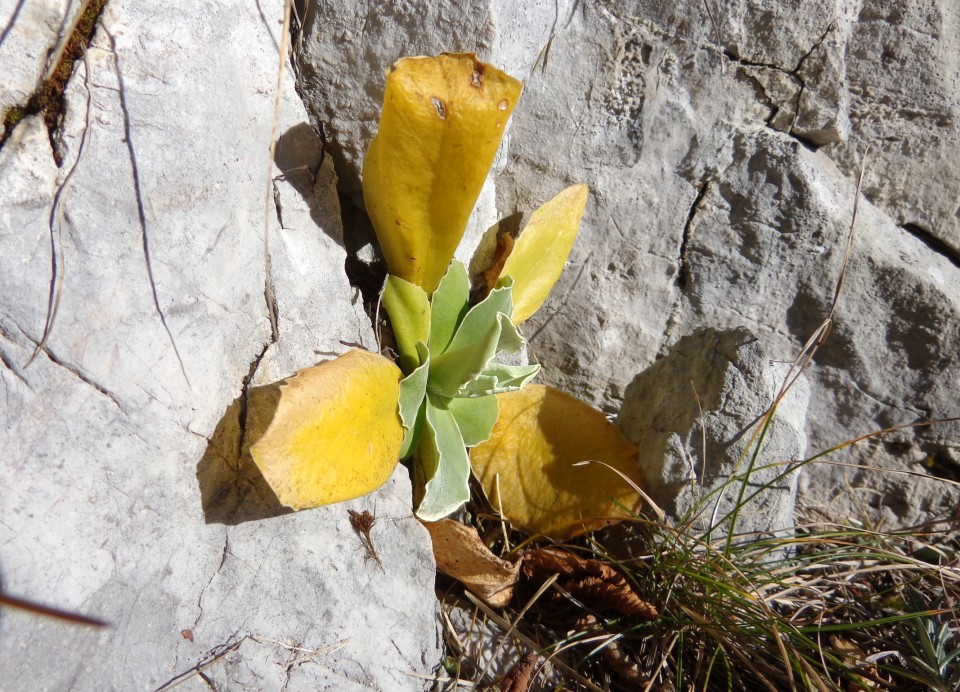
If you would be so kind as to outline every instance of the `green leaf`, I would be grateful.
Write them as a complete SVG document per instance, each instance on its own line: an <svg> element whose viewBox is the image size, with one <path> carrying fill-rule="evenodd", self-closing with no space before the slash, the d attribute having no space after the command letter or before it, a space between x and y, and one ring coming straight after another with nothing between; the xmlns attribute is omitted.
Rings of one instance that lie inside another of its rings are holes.
<svg viewBox="0 0 960 692"><path fill-rule="evenodd" d="M512 278L506 277L503 281L503 285L490 292L486 298L467 312L445 352L437 354L435 350L428 389L436 394L452 398L460 395L463 386L478 376L491 360L500 352L518 352L526 343L509 317L512 311Z"/></svg>
<svg viewBox="0 0 960 692"><path fill-rule="evenodd" d="M445 408L443 400L428 394L426 406L426 423L420 446L420 470L424 493L416 513L419 518L425 521L436 521L454 512L470 498L469 488L470 462L456 419L451 411Z"/></svg>
<svg viewBox="0 0 960 692"><path fill-rule="evenodd" d="M510 317L512 313L512 291L513 281L511 277L503 277L502 285L491 291L485 299L470 309L464 317L451 342L444 351L453 351L462 349L475 343L486 335L490 327L496 320L498 314L504 314ZM432 349L433 355L439 355L443 352Z"/></svg>
<svg viewBox="0 0 960 692"><path fill-rule="evenodd" d="M404 459L410 456L416 448L421 437L424 419L424 404L430 364L429 353L423 343L419 342L416 347L423 363L400 382L399 387L399 410L404 429L404 437L399 458Z"/></svg>
<svg viewBox="0 0 960 692"><path fill-rule="evenodd" d="M382 302L390 318L400 353L400 369L407 375L422 364L417 348L417 342L427 343L430 333L430 306L427 295L420 287L405 280L391 275L387 280L382 296Z"/></svg>
<svg viewBox="0 0 960 692"><path fill-rule="evenodd" d="M518 352L524 344L523 339L507 315L503 313L497 313L495 320L478 340L457 350L452 348L434 359L429 378L428 390L445 397L465 396L465 387L479 376L499 352Z"/></svg>
<svg viewBox="0 0 960 692"><path fill-rule="evenodd" d="M486 441L489 437L498 416L498 404L495 396L485 396L473 398L454 398L449 401L448 408L456 420L465 445L471 447Z"/></svg>
<svg viewBox="0 0 960 692"><path fill-rule="evenodd" d="M540 364L511 366L490 362L476 378L461 387L460 397L485 397L489 395L517 391L524 386L540 372Z"/></svg>
<svg viewBox="0 0 960 692"><path fill-rule="evenodd" d="M469 280L464 265L458 261L453 261L431 299L431 317L429 346L432 352L439 354L447 349L468 308L469 294Z"/></svg>

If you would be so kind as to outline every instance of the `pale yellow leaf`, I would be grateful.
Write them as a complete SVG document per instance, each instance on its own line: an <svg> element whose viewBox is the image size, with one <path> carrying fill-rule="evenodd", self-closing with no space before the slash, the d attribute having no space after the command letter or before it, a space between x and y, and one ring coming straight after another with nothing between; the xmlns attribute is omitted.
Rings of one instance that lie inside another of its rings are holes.
<svg viewBox="0 0 960 692"><path fill-rule="evenodd" d="M399 384L402 374L395 364L382 356L355 348L336 359L303 370L281 387L280 400L269 427L250 450L256 464L282 504L295 509L304 509L351 499L371 492L386 482L398 463L403 434L398 408Z"/></svg>
<svg viewBox="0 0 960 692"><path fill-rule="evenodd" d="M421 287L429 294L433 292L448 267L495 156L507 122L519 98L522 86L519 81L468 54L443 54L436 57L401 58L388 73L379 128L364 160L363 181L365 203L391 273Z"/></svg>
<svg viewBox="0 0 960 692"><path fill-rule="evenodd" d="M500 414L489 440L473 448L470 455L472 467L493 507L518 527L562 540L622 519L627 515L619 505L631 510L639 505L639 495L624 478L603 464L574 465L584 461L599 461L617 470L642 488L646 486L635 458L637 450L603 414L564 392L540 385L528 385L520 391L497 395Z"/></svg>
<svg viewBox="0 0 960 692"><path fill-rule="evenodd" d="M589 192L587 185L580 184L566 188L534 212L516 241L501 271L499 276L512 276L514 280L513 292L514 308L512 319L515 324L520 324L540 308L561 274L578 233Z"/></svg>
<svg viewBox="0 0 960 692"><path fill-rule="evenodd" d="M494 555L481 540L476 529L450 519L443 519L424 523L431 535L437 568L444 573L458 580L490 606L502 607L509 603L519 576L520 562L509 562Z"/></svg>

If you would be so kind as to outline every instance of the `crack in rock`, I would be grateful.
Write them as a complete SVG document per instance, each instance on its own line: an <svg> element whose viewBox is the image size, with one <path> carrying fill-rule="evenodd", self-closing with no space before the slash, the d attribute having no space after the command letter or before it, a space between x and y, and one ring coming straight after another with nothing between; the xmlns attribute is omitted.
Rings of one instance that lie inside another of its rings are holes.
<svg viewBox="0 0 960 692"><path fill-rule="evenodd" d="M32 391L34 391L23 375L13 362L9 359L5 353L0 352L0 361L6 369L6 370L10 372L25 386Z"/></svg>
<svg viewBox="0 0 960 692"><path fill-rule="evenodd" d="M12 106L2 116L3 129L0 133L0 150L18 123L28 116L42 113L50 141L55 162L59 168L64 161L58 143L62 118L65 110L64 99L67 84L73 73L76 61L84 57L108 0L88 0L82 10L76 13L64 38L55 49L50 50L47 57L50 66L40 83L22 106ZM22 8L25 3L21 1L17 5L0 37L1 45L12 30Z"/></svg>
<svg viewBox="0 0 960 692"><path fill-rule="evenodd" d="M815 150L823 145L799 133L796 129L797 122L800 116L800 106L808 83L801 73L806 62L825 41L830 32L834 30L836 23L832 20L816 41L798 60L792 70L777 64L751 60L742 57L732 49L723 49L723 56L745 69L745 73L758 85L771 109L771 113L764 121L767 127L790 136L808 148ZM776 71L796 84L796 91L786 100L779 99L769 93L772 87L757 76L750 73L749 69ZM790 119L789 124L777 122L784 110ZM793 111L791 117L789 110Z"/></svg>
<svg viewBox="0 0 960 692"><path fill-rule="evenodd" d="M680 291L674 304L666 324L656 358L661 358L667 353L674 330L680 322L683 303L682 296L689 285L689 249L694 221L711 186L713 178L705 178L693 186L697 192L689 208L687 216L682 232L676 260L677 270L674 280L674 284Z"/></svg>
<svg viewBox="0 0 960 692"><path fill-rule="evenodd" d="M960 268L960 252L939 238L936 234L916 223L909 222L900 225L900 228L908 233L924 244L928 248L933 252L949 261L955 267Z"/></svg>
<svg viewBox="0 0 960 692"><path fill-rule="evenodd" d="M122 413L126 414L127 412L116 397L108 390L99 384L86 374L78 367L72 365L62 360L58 357L48 348L44 348L42 351L47 358L53 363L68 372L103 396L109 399Z"/></svg>
<svg viewBox="0 0 960 692"><path fill-rule="evenodd" d="M196 605L198 609L198 613L193 624L192 629L196 629L203 614L203 597L213 581L223 568L229 553L229 534L225 530L224 537L224 543L220 562L216 569L211 576L206 584L201 590L198 596Z"/></svg>
<svg viewBox="0 0 960 692"><path fill-rule="evenodd" d="M677 260L678 269L675 278L675 284L682 290L686 289L688 284L688 261L689 243L691 235L693 222L702 202L710 189L711 179L705 179L699 184L697 193L690 207L683 230Z"/></svg>

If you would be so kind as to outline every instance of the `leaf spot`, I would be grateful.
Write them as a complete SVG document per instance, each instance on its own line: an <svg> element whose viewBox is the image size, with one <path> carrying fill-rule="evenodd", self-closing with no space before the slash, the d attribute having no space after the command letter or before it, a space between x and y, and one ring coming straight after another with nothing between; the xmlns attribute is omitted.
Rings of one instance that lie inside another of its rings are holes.
<svg viewBox="0 0 960 692"><path fill-rule="evenodd" d="M437 114L440 119L446 119L446 106L444 102L440 99L436 97L432 97L431 100L436 110Z"/></svg>
<svg viewBox="0 0 960 692"><path fill-rule="evenodd" d="M504 99L499 102L498 106L499 110L503 111L507 110L508 106L508 102L507 99Z"/></svg>

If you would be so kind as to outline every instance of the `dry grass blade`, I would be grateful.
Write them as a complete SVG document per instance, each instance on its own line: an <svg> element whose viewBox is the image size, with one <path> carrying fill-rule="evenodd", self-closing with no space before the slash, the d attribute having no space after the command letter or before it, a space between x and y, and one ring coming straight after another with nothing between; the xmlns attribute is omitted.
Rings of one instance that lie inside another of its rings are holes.
<svg viewBox="0 0 960 692"><path fill-rule="evenodd" d="M109 623L99 619L43 605L6 594L0 593L0 606L13 608L38 615L72 623L100 628L109 626Z"/></svg>
<svg viewBox="0 0 960 692"><path fill-rule="evenodd" d="M276 303L272 287L269 239L269 231L273 198L273 168L276 156L277 137L286 63L289 52L289 41L293 0L285 0L281 40L278 59L279 60L271 129L264 202L264 224L263 228L265 277L264 294L271 326L271 341L276 342L279 338Z"/></svg>
<svg viewBox="0 0 960 692"><path fill-rule="evenodd" d="M496 624L505 630L511 631L515 637L532 651L537 651L540 649L535 642L521 632L513 629L513 625L484 604L475 595L465 591L465 597L481 610ZM595 692L605 692L599 686L562 661L551 657L550 662L566 674L570 676L586 688Z"/></svg>
<svg viewBox="0 0 960 692"><path fill-rule="evenodd" d="M665 522L667 517L664 512L659 506L647 493L628 477L619 470L604 462L597 460L586 460L573 464L573 466L582 466L590 464L599 464L606 467L624 479L631 487L649 506L660 521Z"/></svg>
<svg viewBox="0 0 960 692"><path fill-rule="evenodd" d="M533 595L524 606L510 625L505 631L494 653L490 660L490 664L487 665L482 672L483 677L487 675L489 670L489 666L500 652L508 638L515 630L516 626L540 598L543 594L556 580L555 576L542 585Z"/></svg>
<svg viewBox="0 0 960 692"><path fill-rule="evenodd" d="M855 226L858 214L867 156L869 152L869 147L862 158L854 196L854 202L850 225L840 269L837 281L835 285L833 298L827 315L822 322L806 342L789 370L775 399L775 403L779 403L796 381L808 367L817 351L827 339L832 329L834 318L844 284L853 244Z"/></svg>
<svg viewBox="0 0 960 692"><path fill-rule="evenodd" d="M92 102L92 90L89 83L91 72L86 52L84 53L86 97L84 126L76 158L55 193L48 221L48 230L51 254L51 276L46 317L42 335L35 348L24 367L28 366L45 347L53 328L59 308L62 291L65 266L62 231L63 218L62 197L75 172L86 155ZM86 11L86 5L77 16Z"/></svg>

